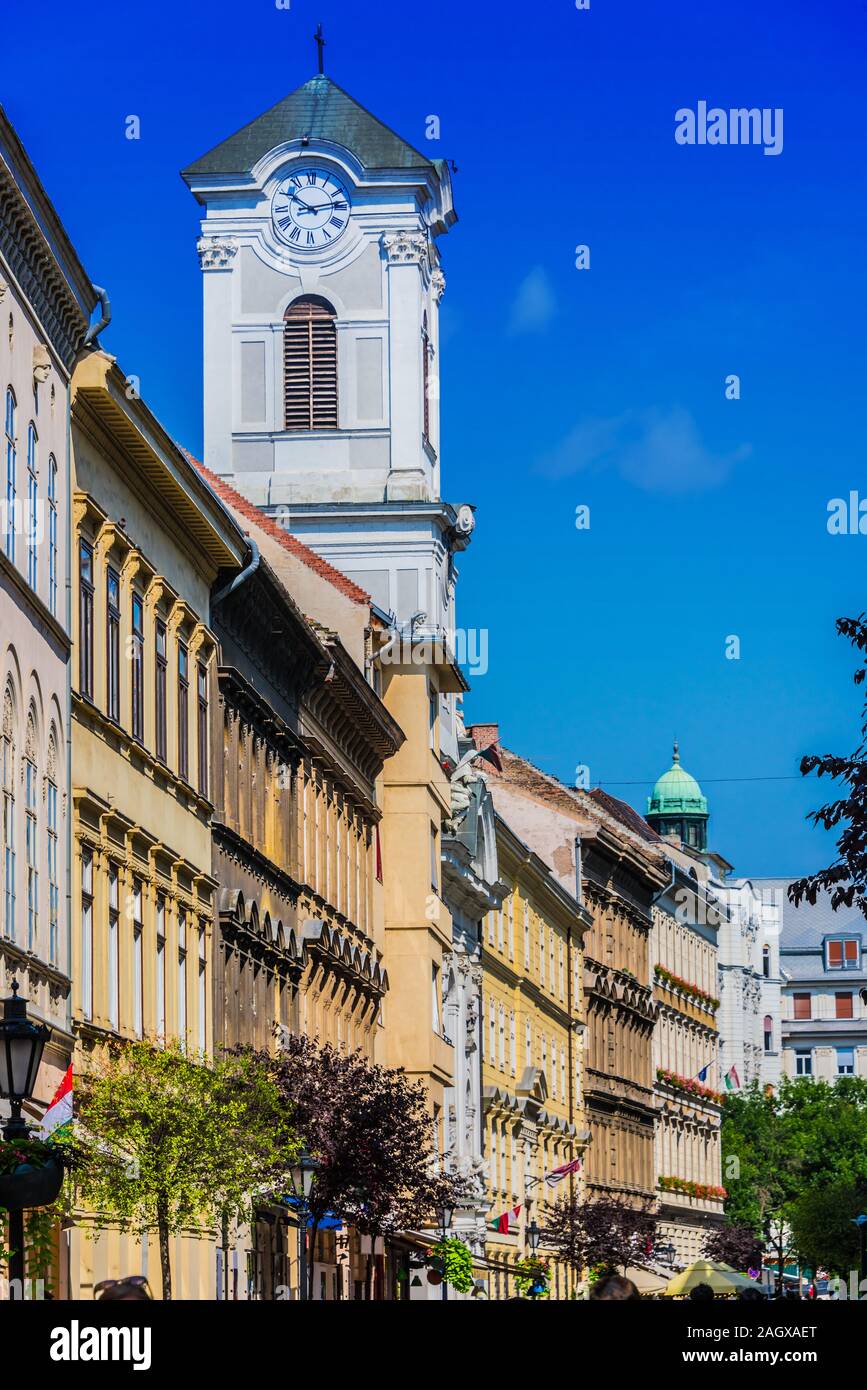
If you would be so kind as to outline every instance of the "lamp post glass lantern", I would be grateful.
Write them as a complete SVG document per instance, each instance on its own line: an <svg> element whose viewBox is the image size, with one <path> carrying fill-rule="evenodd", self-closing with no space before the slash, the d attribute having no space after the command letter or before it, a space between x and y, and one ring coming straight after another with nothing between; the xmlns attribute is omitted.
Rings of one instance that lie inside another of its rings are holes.
<svg viewBox="0 0 867 1390"><path fill-rule="evenodd" d="M453 1215L453 1207L444 1203L439 1209L439 1214L443 1243L448 1237L448 1229L451 1223ZM441 1297L443 1301L447 1301L448 1297L448 1285L445 1275L445 1258L441 1288Z"/></svg>
<svg viewBox="0 0 867 1390"><path fill-rule="evenodd" d="M293 1186L295 1190L295 1206L298 1222L299 1297L304 1302L313 1295L308 1287L309 1278L308 1267L307 1234L310 1211L309 1203L315 1177L317 1165L305 1149L299 1157L298 1163L292 1174ZM312 1272L313 1253L311 1249L310 1254L310 1272Z"/></svg>
<svg viewBox="0 0 867 1390"><path fill-rule="evenodd" d="M32 1097L45 1047L51 1031L45 1024L34 1024L27 1018L27 1000L18 996L19 985L16 979L11 983L12 995L3 1000L3 1016L0 1020L0 1096L9 1102L10 1118L4 1122L4 1137L9 1141L25 1138L28 1133L28 1126L21 1113L23 1103ZM23 1207L10 1205L8 1212L9 1246L8 1268L11 1297L24 1297L25 1268Z"/></svg>
<svg viewBox="0 0 867 1390"><path fill-rule="evenodd" d="M11 996L3 1000L3 1016L0 1022L0 1095L10 1103L11 1119L4 1124L7 1137L26 1134L27 1128L21 1117L21 1105L32 1097L45 1046L50 1036L50 1029L43 1024L34 1024L27 1017L27 1000L18 997L19 984L13 979Z"/></svg>

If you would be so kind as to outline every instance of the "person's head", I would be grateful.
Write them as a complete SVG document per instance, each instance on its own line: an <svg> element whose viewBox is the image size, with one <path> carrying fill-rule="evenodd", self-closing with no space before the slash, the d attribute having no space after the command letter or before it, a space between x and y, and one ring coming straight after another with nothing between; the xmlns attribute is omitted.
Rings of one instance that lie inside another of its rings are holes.
<svg viewBox="0 0 867 1390"><path fill-rule="evenodd" d="M152 1299L147 1278L141 1275L135 1275L117 1279L111 1279L103 1280L94 1287L94 1298L99 1301L147 1301Z"/></svg>
<svg viewBox="0 0 867 1390"><path fill-rule="evenodd" d="M765 1301L765 1295L763 1291L756 1287L743 1287L739 1293L739 1301Z"/></svg>
<svg viewBox="0 0 867 1390"><path fill-rule="evenodd" d="M697 1301L710 1301L714 1300L715 1296L713 1289L706 1283L699 1283L690 1291L689 1296L690 1300Z"/></svg>
<svg viewBox="0 0 867 1390"><path fill-rule="evenodd" d="M613 1301L636 1300L642 1298L635 1284L629 1279L622 1276L606 1276L597 1281L590 1290L589 1299L599 1301Z"/></svg>

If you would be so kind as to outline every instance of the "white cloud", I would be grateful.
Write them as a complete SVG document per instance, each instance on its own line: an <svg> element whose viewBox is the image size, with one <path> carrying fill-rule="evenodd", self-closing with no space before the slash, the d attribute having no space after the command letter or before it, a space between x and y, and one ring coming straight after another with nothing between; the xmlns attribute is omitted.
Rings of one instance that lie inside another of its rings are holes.
<svg viewBox="0 0 867 1390"><path fill-rule="evenodd" d="M667 410L628 411L618 416L589 419L578 425L539 463L539 471L551 477L564 477L589 469L615 468L626 480L648 491L681 492L711 488L724 482L736 464L750 455L752 446L743 443L730 452L717 453L705 443L691 414L680 406Z"/></svg>
<svg viewBox="0 0 867 1390"><path fill-rule="evenodd" d="M520 285L511 309L509 324L509 332L514 334L541 331L550 323L556 312L556 299L550 279L544 268L539 266L532 269Z"/></svg>

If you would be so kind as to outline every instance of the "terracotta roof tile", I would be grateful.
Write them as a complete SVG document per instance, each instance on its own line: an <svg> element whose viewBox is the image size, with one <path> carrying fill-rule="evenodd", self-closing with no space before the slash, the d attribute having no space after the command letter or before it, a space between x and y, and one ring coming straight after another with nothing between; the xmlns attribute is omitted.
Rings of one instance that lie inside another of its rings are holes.
<svg viewBox="0 0 867 1390"><path fill-rule="evenodd" d="M276 523L265 513L181 446L184 453L217 495L235 512L247 519L277 542L283 548L357 604L370 606L371 596L327 561L301 542L291 533Z"/></svg>

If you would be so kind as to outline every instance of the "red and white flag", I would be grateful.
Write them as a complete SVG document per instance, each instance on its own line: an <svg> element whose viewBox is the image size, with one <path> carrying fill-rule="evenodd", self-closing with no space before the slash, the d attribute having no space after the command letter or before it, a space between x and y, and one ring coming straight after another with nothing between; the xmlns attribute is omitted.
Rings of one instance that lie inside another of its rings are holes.
<svg viewBox="0 0 867 1390"><path fill-rule="evenodd" d="M549 1187L555 1187L564 1179L571 1174L579 1171L582 1166L582 1162L580 1158L575 1158L546 1174L544 1180Z"/></svg>

